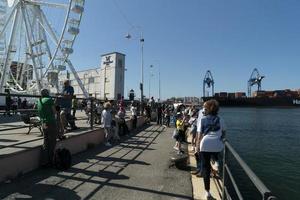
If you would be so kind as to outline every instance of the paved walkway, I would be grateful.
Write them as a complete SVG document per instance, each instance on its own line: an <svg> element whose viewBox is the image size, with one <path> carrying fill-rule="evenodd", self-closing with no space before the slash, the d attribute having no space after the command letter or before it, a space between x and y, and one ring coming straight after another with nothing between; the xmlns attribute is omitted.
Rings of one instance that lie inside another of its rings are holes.
<svg viewBox="0 0 300 200"><path fill-rule="evenodd" d="M70 170L63 172L52 169L40 169L28 174L21 178L15 180L11 183L4 183L0 185L0 199L68 199L73 200L80 199L135 200L159 200L192 199L193 194L192 189L190 172L179 170L173 167L169 168L170 165L169 160L174 153L173 148L174 142L171 138L172 130L153 125L135 135L122 141L120 144L110 148L106 148L102 145L81 154L74 156L74 164Z"/></svg>
<svg viewBox="0 0 300 200"><path fill-rule="evenodd" d="M194 200L207 200L203 198L205 193L203 178L201 177L197 177L196 175L192 175L191 173L191 177L193 188L193 196ZM210 177L210 192L212 195L213 196L209 199L212 200L221 200L222 195L221 187L222 189L222 180L219 178ZM196 170L196 161L194 155L194 151L192 151L192 145L188 145L189 159L189 163L192 169ZM188 137L188 141L191 143L192 138L191 135Z"/></svg>

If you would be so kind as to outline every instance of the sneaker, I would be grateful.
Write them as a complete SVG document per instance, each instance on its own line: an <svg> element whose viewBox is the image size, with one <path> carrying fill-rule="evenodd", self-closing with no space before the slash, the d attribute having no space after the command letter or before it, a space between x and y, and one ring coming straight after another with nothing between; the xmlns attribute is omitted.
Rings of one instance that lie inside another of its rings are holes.
<svg viewBox="0 0 300 200"><path fill-rule="evenodd" d="M111 143L107 142L104 144L104 145L108 147L111 147L112 146Z"/></svg>
<svg viewBox="0 0 300 200"><path fill-rule="evenodd" d="M211 166L214 171L218 172L219 170L219 162L217 161L213 161L212 163L211 161Z"/></svg>
<svg viewBox="0 0 300 200"><path fill-rule="evenodd" d="M206 200L210 200L212 197L210 193L211 192L205 191L204 198Z"/></svg>
<svg viewBox="0 0 300 200"><path fill-rule="evenodd" d="M193 171L192 170L191 174L196 175L201 171L198 169Z"/></svg>
<svg viewBox="0 0 300 200"><path fill-rule="evenodd" d="M172 148L176 150L179 151L179 148L175 146Z"/></svg>

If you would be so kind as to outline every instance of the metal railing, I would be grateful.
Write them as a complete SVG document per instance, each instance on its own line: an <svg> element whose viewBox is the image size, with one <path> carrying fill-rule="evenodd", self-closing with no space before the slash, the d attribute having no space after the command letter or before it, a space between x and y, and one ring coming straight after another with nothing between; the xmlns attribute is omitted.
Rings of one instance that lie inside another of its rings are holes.
<svg viewBox="0 0 300 200"><path fill-rule="evenodd" d="M26 108L20 108L18 104L17 108L17 112L21 114L28 113L37 114L37 110L33 108L33 104L36 103L37 99L41 98L41 96L39 95L19 94L17 94L11 93L10 96L16 98L27 98L27 104ZM89 98L72 98L77 100L77 108L76 110L80 109L81 106L79 102L85 100L86 102L90 102L90 110L89 117L87 113L87 115L85 119L89 119L87 118L90 117L89 121L90 129L93 129L95 125L95 114L96 116L95 109L95 103L98 102L105 102L102 100L91 97ZM52 97L55 101L64 98L59 94L55 95L57 96L50 96L51 99ZM6 111L5 112L5 99L2 99L2 104L4 103L4 105L1 105L2 109L0 109L3 113L3 115ZM0 93L0 98L5 98L8 94L6 93ZM18 127L14 128L11 128L12 129L24 128L22 127ZM11 111L13 112L12 104L10 110ZM10 130L10 128L7 128L9 129L4 129L6 130ZM60 104L56 104L54 105L58 105ZM0 115L2 114L1 112Z"/></svg>
<svg viewBox="0 0 300 200"><path fill-rule="evenodd" d="M222 192L222 200L231 200L232 198L226 182L227 182L227 178L230 181L233 186L234 191L239 200L243 200L244 199L235 179L230 168L228 164L228 153L230 153L241 168L246 174L248 178L249 178L261 195L262 196L262 200L278 200L264 184L256 175L245 162L234 149L227 140L226 142L225 140L225 147L223 151L223 176L222 181L223 185Z"/></svg>

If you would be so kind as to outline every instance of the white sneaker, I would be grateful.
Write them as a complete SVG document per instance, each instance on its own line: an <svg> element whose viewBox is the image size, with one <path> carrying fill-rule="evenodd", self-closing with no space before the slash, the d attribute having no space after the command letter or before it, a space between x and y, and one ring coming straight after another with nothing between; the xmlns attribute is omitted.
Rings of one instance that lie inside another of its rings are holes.
<svg viewBox="0 0 300 200"><path fill-rule="evenodd" d="M108 142L104 144L105 146L109 147L113 146Z"/></svg>
<svg viewBox="0 0 300 200"><path fill-rule="evenodd" d="M193 145L192 150L194 153L195 151L195 147Z"/></svg>
<svg viewBox="0 0 300 200"><path fill-rule="evenodd" d="M211 166L214 171L218 172L219 170L219 162L217 161L213 161L212 163L211 161Z"/></svg>
<svg viewBox="0 0 300 200"><path fill-rule="evenodd" d="M172 148L176 150L179 151L179 148L175 146Z"/></svg>
<svg viewBox="0 0 300 200"><path fill-rule="evenodd" d="M212 197L210 193L211 192L205 191L204 199L206 200L210 200Z"/></svg>

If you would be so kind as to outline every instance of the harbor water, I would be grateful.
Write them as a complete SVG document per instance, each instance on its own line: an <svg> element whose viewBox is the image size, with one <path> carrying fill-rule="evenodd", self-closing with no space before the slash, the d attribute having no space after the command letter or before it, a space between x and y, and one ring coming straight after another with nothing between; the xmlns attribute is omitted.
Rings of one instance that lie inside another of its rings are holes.
<svg viewBox="0 0 300 200"><path fill-rule="evenodd" d="M221 108L220 114L225 120L227 127L227 136L228 140L250 167L256 174L274 194L278 199L285 200L293 200L300 199L300 127L300 108ZM243 184L244 190L248 188L247 184Z"/></svg>

